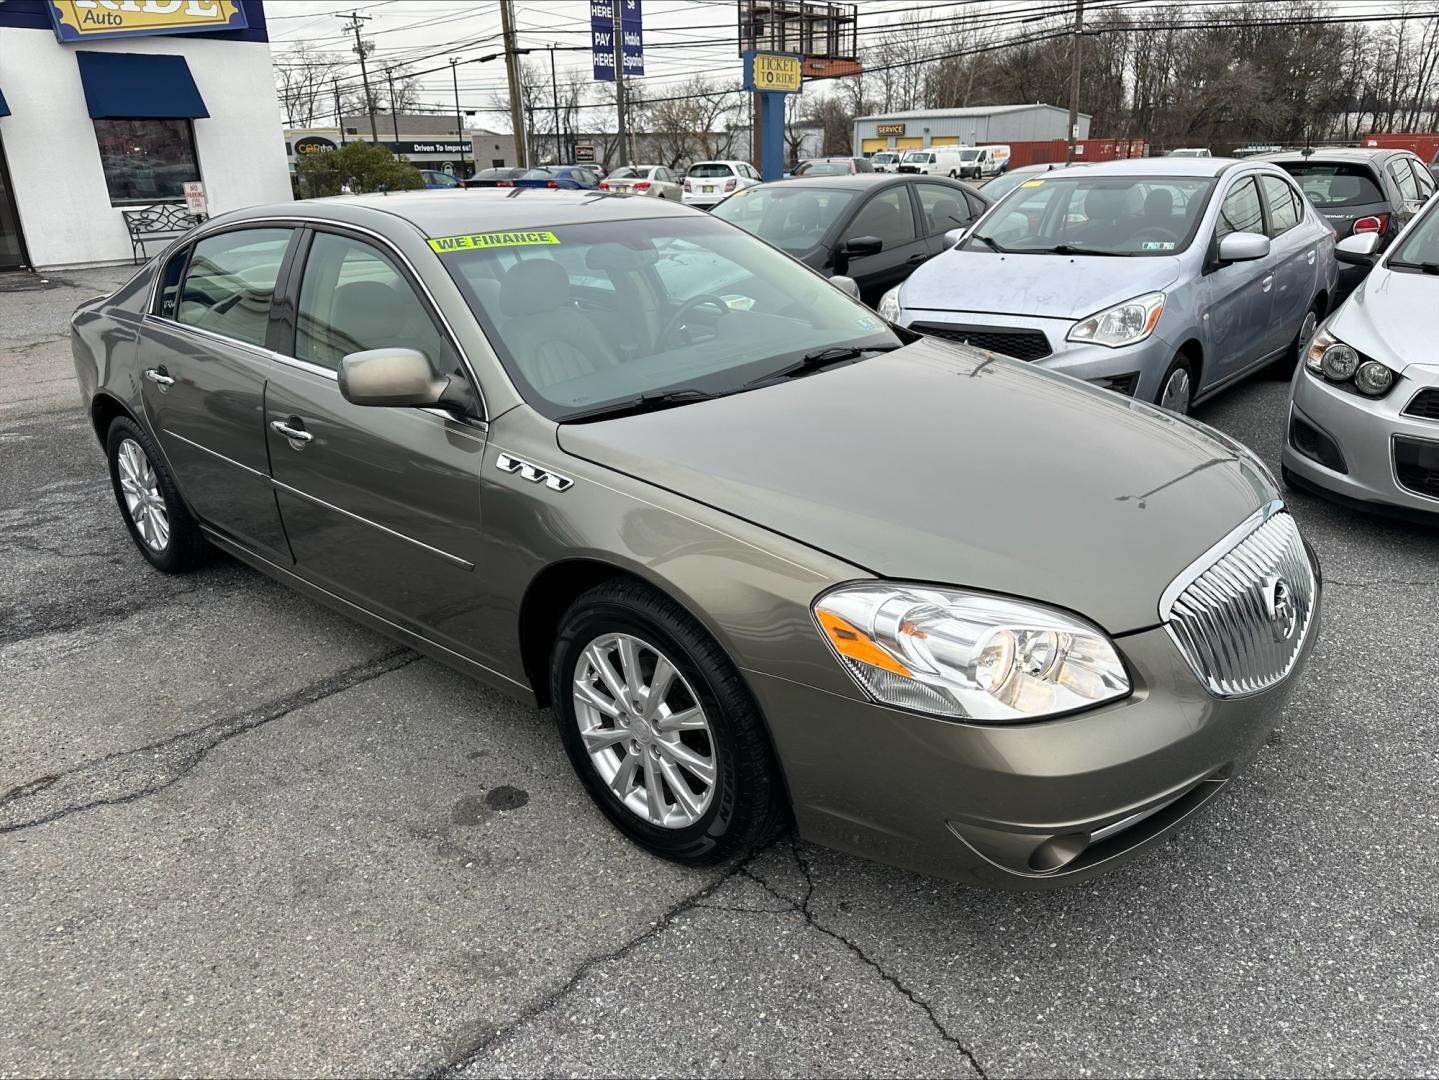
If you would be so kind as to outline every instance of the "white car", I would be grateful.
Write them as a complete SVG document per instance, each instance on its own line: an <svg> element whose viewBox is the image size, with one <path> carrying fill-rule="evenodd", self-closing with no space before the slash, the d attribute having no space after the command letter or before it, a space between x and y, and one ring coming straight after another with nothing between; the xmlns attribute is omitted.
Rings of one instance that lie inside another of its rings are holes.
<svg viewBox="0 0 1439 1080"><path fill-rule="evenodd" d="M896 172L900 161L903 155L903 151L897 150L876 151L870 158L874 171L879 172Z"/></svg>
<svg viewBox="0 0 1439 1080"><path fill-rule="evenodd" d="M682 200L685 204L705 208L713 206L736 191L762 183L760 175L749 163L735 160L717 160L692 163L682 183Z"/></svg>
<svg viewBox="0 0 1439 1080"><path fill-rule="evenodd" d="M1168 152L1166 156L1173 157L1202 157L1206 158L1212 156L1211 151L1207 148L1179 148Z"/></svg>
<svg viewBox="0 0 1439 1080"><path fill-rule="evenodd" d="M617 193L643 195L664 199L679 200L681 196L681 179L667 167L655 165L621 166L599 184L600 189Z"/></svg>

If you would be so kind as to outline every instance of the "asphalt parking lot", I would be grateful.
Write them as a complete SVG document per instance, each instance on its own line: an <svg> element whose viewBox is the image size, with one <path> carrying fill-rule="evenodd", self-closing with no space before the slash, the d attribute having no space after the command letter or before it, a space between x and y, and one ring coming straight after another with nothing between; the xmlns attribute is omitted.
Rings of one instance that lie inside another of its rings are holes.
<svg viewBox="0 0 1439 1080"><path fill-rule="evenodd" d="M683 871L628 846L588 803L561 750L550 721L383 640L228 560L185 578L155 573L130 546L74 385L64 324L70 308L117 276L90 270L30 291L0 291L0 911L0 1075L224 1074L673 1075L1439 1075L1439 530L1364 517L1297 493L1290 503L1325 565L1327 619L1304 681L1266 750L1239 781L1163 846L1107 877L1065 892L1023 895L982 892L889 869L784 838L746 864L706 871ZM1198 413L1277 464L1286 384L1254 379Z"/></svg>

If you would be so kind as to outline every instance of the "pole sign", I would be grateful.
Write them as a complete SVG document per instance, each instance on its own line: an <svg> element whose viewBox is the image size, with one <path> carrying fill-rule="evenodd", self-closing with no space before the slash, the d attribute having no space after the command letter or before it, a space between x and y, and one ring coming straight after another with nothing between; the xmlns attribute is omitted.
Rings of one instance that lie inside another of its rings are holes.
<svg viewBox="0 0 1439 1080"><path fill-rule="evenodd" d="M206 201L203 183L196 181L191 181L183 183L183 192L188 211L195 215L204 215L206 211Z"/></svg>
<svg viewBox="0 0 1439 1080"><path fill-rule="evenodd" d="M772 53L747 50L744 56L744 89L764 93L801 93L802 77L802 57L797 54Z"/></svg>
<svg viewBox="0 0 1439 1080"><path fill-rule="evenodd" d="M46 5L58 40L64 42L132 36L165 35L242 30L248 26L244 10L238 0L47 0Z"/></svg>
<svg viewBox="0 0 1439 1080"><path fill-rule="evenodd" d="M617 28L614 21L614 3L610 0L590 0L592 47L592 59L594 78L599 81L614 81L616 46L622 59L624 76L644 75L644 68L641 0L621 0L621 23Z"/></svg>

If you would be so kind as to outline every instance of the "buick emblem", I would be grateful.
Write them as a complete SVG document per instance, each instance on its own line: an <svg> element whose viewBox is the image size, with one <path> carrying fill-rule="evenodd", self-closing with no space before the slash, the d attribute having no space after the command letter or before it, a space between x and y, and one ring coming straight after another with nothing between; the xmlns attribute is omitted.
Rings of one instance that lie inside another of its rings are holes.
<svg viewBox="0 0 1439 1080"><path fill-rule="evenodd" d="M1266 613L1274 640L1281 643L1290 639L1293 635L1297 625L1298 615L1291 588L1283 578L1272 576L1266 580L1264 587L1264 597Z"/></svg>

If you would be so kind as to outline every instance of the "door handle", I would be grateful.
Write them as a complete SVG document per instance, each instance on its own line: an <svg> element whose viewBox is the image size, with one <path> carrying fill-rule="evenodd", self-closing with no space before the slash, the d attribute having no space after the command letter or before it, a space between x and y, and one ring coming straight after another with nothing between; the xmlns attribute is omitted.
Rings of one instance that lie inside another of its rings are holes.
<svg viewBox="0 0 1439 1080"><path fill-rule="evenodd" d="M1310 266L1314 264L1316 257L1315 251L1311 249L1306 254L1307 262Z"/></svg>
<svg viewBox="0 0 1439 1080"><path fill-rule="evenodd" d="M921 253L913 255L906 260L906 265L917 265L921 264L927 260L929 256Z"/></svg>
<svg viewBox="0 0 1439 1080"><path fill-rule="evenodd" d="M144 376L148 379L162 388L166 388L174 384L175 379L167 374L163 367L159 369L152 368L144 370Z"/></svg>
<svg viewBox="0 0 1439 1080"><path fill-rule="evenodd" d="M292 427L287 420L277 420L271 422L271 428L287 438L296 442L307 443L313 440L313 435L300 427Z"/></svg>
<svg viewBox="0 0 1439 1080"><path fill-rule="evenodd" d="M1263 278L1261 283L1262 285L1263 291L1268 292L1271 288L1275 277L1271 274Z"/></svg>

